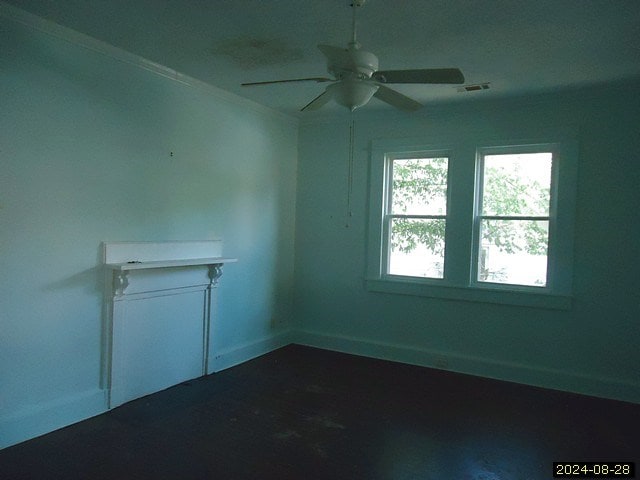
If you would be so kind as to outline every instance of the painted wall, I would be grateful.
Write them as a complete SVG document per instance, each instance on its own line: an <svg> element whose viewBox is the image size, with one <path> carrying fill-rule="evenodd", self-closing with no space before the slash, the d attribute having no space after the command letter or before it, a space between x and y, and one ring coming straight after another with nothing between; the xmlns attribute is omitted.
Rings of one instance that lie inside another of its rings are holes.
<svg viewBox="0 0 640 480"><path fill-rule="evenodd" d="M296 280L295 313L301 329L300 342L312 345L548 387L640 402L640 252L638 207L640 203L640 101L635 84L508 101L427 107L423 113L384 115L365 109L355 112L355 140L351 218L347 218L348 186L349 118L309 121L301 125L296 234ZM372 139L421 137L431 144L472 131L492 137L530 138L557 129L576 130L579 144L573 306L569 311L551 310L368 292L364 286L366 249L369 145Z"/></svg>
<svg viewBox="0 0 640 480"><path fill-rule="evenodd" d="M640 402L639 351L640 332L638 212L640 99L635 85L520 100L428 108L424 113L383 115L370 108L357 112L353 176L349 181L349 116L307 121L298 129L297 122L197 82L192 87L139 67L131 57L80 39L80 45L0 17L0 399L0 448L101 412L106 408L101 376L103 280L100 244L104 241L224 239L226 255L240 258L227 268L220 285L219 321L214 326L214 349L220 369L292 340L332 349ZM580 144L573 306L568 312L374 293L364 289L366 242L368 151L371 139L408 137L439 138L475 129L520 137L534 135L555 125L576 127Z"/></svg>
<svg viewBox="0 0 640 480"><path fill-rule="evenodd" d="M237 257L239 262L226 267L219 290L219 319L214 325L214 354L220 368L255 355L282 342L281 334L291 320L297 145L297 122L202 84L191 87L131 64L132 57L99 53L102 47L91 42L79 45L0 17L0 367L0 448L103 411L106 405L100 384L103 281L101 250L102 241L224 240L224 256Z"/></svg>

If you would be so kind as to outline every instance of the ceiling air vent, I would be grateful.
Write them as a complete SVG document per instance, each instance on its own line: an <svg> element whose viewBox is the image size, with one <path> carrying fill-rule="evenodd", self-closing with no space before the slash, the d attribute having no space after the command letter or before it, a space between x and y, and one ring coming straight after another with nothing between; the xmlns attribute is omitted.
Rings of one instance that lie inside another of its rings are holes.
<svg viewBox="0 0 640 480"><path fill-rule="evenodd" d="M457 87L457 91L460 92L471 92L478 91L487 90L490 88L490 84L491 83L487 82L486 83L474 84L462 85L464 86Z"/></svg>

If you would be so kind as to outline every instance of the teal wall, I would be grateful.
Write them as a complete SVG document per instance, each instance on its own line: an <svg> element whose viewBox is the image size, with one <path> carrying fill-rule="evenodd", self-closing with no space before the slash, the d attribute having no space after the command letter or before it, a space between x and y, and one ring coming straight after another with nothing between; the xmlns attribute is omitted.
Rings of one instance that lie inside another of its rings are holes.
<svg viewBox="0 0 640 480"><path fill-rule="evenodd" d="M279 342L277 336L291 322L297 145L297 122L207 86L187 86L107 54L38 31L0 16L0 448L105 410L104 393L100 386L103 285L101 242L223 239L225 256L238 257L238 263L227 265L219 287L219 320L214 324L214 352L225 366Z"/></svg>
<svg viewBox="0 0 640 480"><path fill-rule="evenodd" d="M312 345L548 387L640 402L640 226L638 209L640 205L640 98L635 84L521 99L426 107L424 113L384 115L371 110L356 111L353 177L352 216L347 223L348 184L349 116L328 120L305 121L301 126L300 137L296 237L295 314L300 326L299 341ZM573 301L572 309L565 311L368 292L364 285L367 235L369 147L373 139L420 138L429 145L471 134L487 137L533 138L559 131L576 134L579 146Z"/></svg>
<svg viewBox="0 0 640 480"><path fill-rule="evenodd" d="M227 267L220 286L219 320L214 326L214 349L220 369L290 341L538 385L640 402L640 331L638 214L640 175L640 101L635 84L527 99L433 107L416 114L383 114L370 107L357 112L350 218L347 214L349 182L349 115L298 122L198 82L189 86L138 66L134 58L77 37L54 36L0 17L0 448L105 411L106 405L101 380L103 280L100 242L224 239L224 254L240 261ZM580 150L576 221L573 307L568 312L368 292L364 287L369 147L371 139L413 137L437 140L471 131L527 138L559 128L576 131Z"/></svg>

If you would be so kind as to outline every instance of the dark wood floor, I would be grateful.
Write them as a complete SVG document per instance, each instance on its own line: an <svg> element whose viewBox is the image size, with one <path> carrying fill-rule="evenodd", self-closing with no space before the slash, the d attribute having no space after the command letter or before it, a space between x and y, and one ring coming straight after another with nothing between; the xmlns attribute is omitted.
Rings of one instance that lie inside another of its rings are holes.
<svg viewBox="0 0 640 480"><path fill-rule="evenodd" d="M132 402L97 417L0 451L0 479L35 479L184 479L387 479L490 480L551 479L553 461L640 461L640 406L376 360L298 346L290 346L236 367Z"/></svg>

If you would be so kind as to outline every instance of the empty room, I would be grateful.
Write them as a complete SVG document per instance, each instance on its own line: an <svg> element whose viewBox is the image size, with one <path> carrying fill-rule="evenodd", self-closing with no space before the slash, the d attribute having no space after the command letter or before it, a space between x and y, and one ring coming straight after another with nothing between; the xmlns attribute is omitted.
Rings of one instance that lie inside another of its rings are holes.
<svg viewBox="0 0 640 480"><path fill-rule="evenodd" d="M640 452L640 4L637 0L448 0L199 1L191 0L1 0L0 13L0 479L412 479L493 480L569 478L636 478Z"/></svg>

